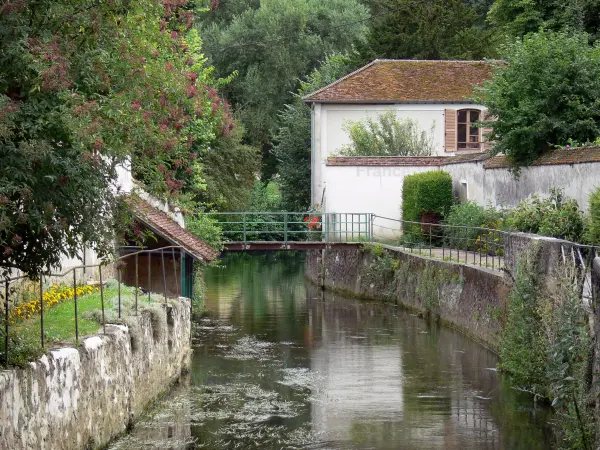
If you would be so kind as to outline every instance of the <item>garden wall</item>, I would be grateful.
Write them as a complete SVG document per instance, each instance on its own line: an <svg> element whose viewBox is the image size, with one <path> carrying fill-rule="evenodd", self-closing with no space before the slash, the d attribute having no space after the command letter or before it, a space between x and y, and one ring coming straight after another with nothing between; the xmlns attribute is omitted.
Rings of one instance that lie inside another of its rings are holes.
<svg viewBox="0 0 600 450"><path fill-rule="evenodd" d="M403 181L405 176L430 171L442 170L450 173L453 179L454 195L462 200L471 200L483 206L511 207L535 194L548 195L551 188L562 188L567 196L575 199L584 213L588 210L589 196L598 185L600 169L600 148L586 148L555 151L544 156L530 166L521 170L519 178L515 178L505 157L480 153L451 156L413 157L330 157L323 168L323 178L325 189L323 212L334 213L371 213L394 219L401 219Z"/></svg>
<svg viewBox="0 0 600 450"><path fill-rule="evenodd" d="M410 254L394 249L383 249L379 255L375 246L349 245L345 247L308 252L306 276L312 281L325 288L349 295L367 299L388 301L439 319L445 324L455 328L493 349L498 349L501 327L505 315L510 287L502 273L483 268L448 262Z"/></svg>
<svg viewBox="0 0 600 450"><path fill-rule="evenodd" d="M161 394L189 368L191 352L191 306L188 300L183 299L167 305L158 305L141 311L139 317L132 317L128 325L106 325L106 333L84 338L81 346L54 349L24 369L0 371L0 449L59 449L64 450L101 447L131 426L147 405Z"/></svg>

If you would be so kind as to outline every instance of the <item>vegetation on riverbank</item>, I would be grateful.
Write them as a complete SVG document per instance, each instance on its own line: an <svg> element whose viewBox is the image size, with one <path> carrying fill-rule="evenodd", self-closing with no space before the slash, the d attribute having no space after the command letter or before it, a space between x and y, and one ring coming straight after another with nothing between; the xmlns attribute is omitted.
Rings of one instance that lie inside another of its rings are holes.
<svg viewBox="0 0 600 450"><path fill-rule="evenodd" d="M9 366L23 366L41 356L45 350L41 348L41 317L39 311L25 319L17 319L9 325L9 333L8 360ZM75 316L74 301L72 297L59 303L50 304L45 302L48 309L44 309L44 333L45 347L49 348L55 345L75 342ZM121 285L121 320L119 316L118 286L116 281L111 280L104 286L104 318L107 323L123 323L129 317L135 314L135 288ZM101 298L99 287L90 287L91 292L77 297L78 317L78 329L80 338L98 332L102 323ZM164 301L164 296L157 294L151 294L149 303L147 294L140 291L138 295L138 312L149 306L159 304ZM5 344L3 339L0 345L1 354L5 351Z"/></svg>
<svg viewBox="0 0 600 450"><path fill-rule="evenodd" d="M556 412L558 437L561 448L570 449L591 449L595 440L593 411L590 407L591 367L592 343L586 312L582 303L578 271L572 264L560 265L554 280L544 279L539 272L539 250L535 248L524 255L516 267L514 284L509 299L507 321L503 330L500 353L502 369L509 373L514 384L517 388L532 394L535 400L549 401Z"/></svg>

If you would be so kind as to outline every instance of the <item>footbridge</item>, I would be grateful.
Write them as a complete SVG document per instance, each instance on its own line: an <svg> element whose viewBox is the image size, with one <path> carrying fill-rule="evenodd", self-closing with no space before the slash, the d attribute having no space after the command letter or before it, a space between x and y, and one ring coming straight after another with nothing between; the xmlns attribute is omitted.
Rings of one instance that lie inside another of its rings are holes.
<svg viewBox="0 0 600 450"><path fill-rule="evenodd" d="M209 214L214 222L222 231L225 251L305 250L321 249L342 244L373 241L373 222L375 218L374 214L368 213L330 213L308 212L229 212Z"/></svg>
<svg viewBox="0 0 600 450"><path fill-rule="evenodd" d="M216 225L221 228L225 243L224 250L231 252L255 251L304 250L316 250L360 243L378 243L387 247L406 251L429 257L498 269L504 267L504 256L510 241L510 233L499 230L477 227L444 225L440 223L416 222L381 216L373 213L358 212L328 213L307 211L305 212L240 212L214 213L208 214Z"/></svg>

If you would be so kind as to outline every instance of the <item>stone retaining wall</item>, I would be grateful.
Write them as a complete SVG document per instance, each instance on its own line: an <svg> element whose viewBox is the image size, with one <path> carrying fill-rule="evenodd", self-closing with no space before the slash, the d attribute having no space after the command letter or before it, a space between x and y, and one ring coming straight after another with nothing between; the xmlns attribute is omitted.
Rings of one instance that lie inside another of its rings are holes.
<svg viewBox="0 0 600 450"><path fill-rule="evenodd" d="M306 276L322 287L361 298L389 301L439 319L444 323L457 329L493 349L498 349L502 323L506 313L510 283L501 272L414 255L397 250L385 249L382 255L374 256L371 246L350 245L346 247L310 252L307 259Z"/></svg>
<svg viewBox="0 0 600 450"><path fill-rule="evenodd" d="M191 308L189 300L183 299L167 305L157 305L141 311L139 317L130 319L127 325L106 325L106 333L87 337L78 348L71 347L54 349L24 369L0 371L0 449L58 449L65 450L101 447L128 428L147 406L177 380L183 372L189 369L191 352Z"/></svg>

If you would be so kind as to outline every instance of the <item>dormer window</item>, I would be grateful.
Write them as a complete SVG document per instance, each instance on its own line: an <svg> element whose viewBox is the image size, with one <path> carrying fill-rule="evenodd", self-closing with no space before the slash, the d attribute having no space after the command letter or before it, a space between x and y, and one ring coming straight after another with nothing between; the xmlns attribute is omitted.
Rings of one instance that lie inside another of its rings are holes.
<svg viewBox="0 0 600 450"><path fill-rule="evenodd" d="M477 122L480 121L481 112L479 110L469 109L457 110L457 150L480 150L482 141L481 136L481 129L477 126Z"/></svg>

